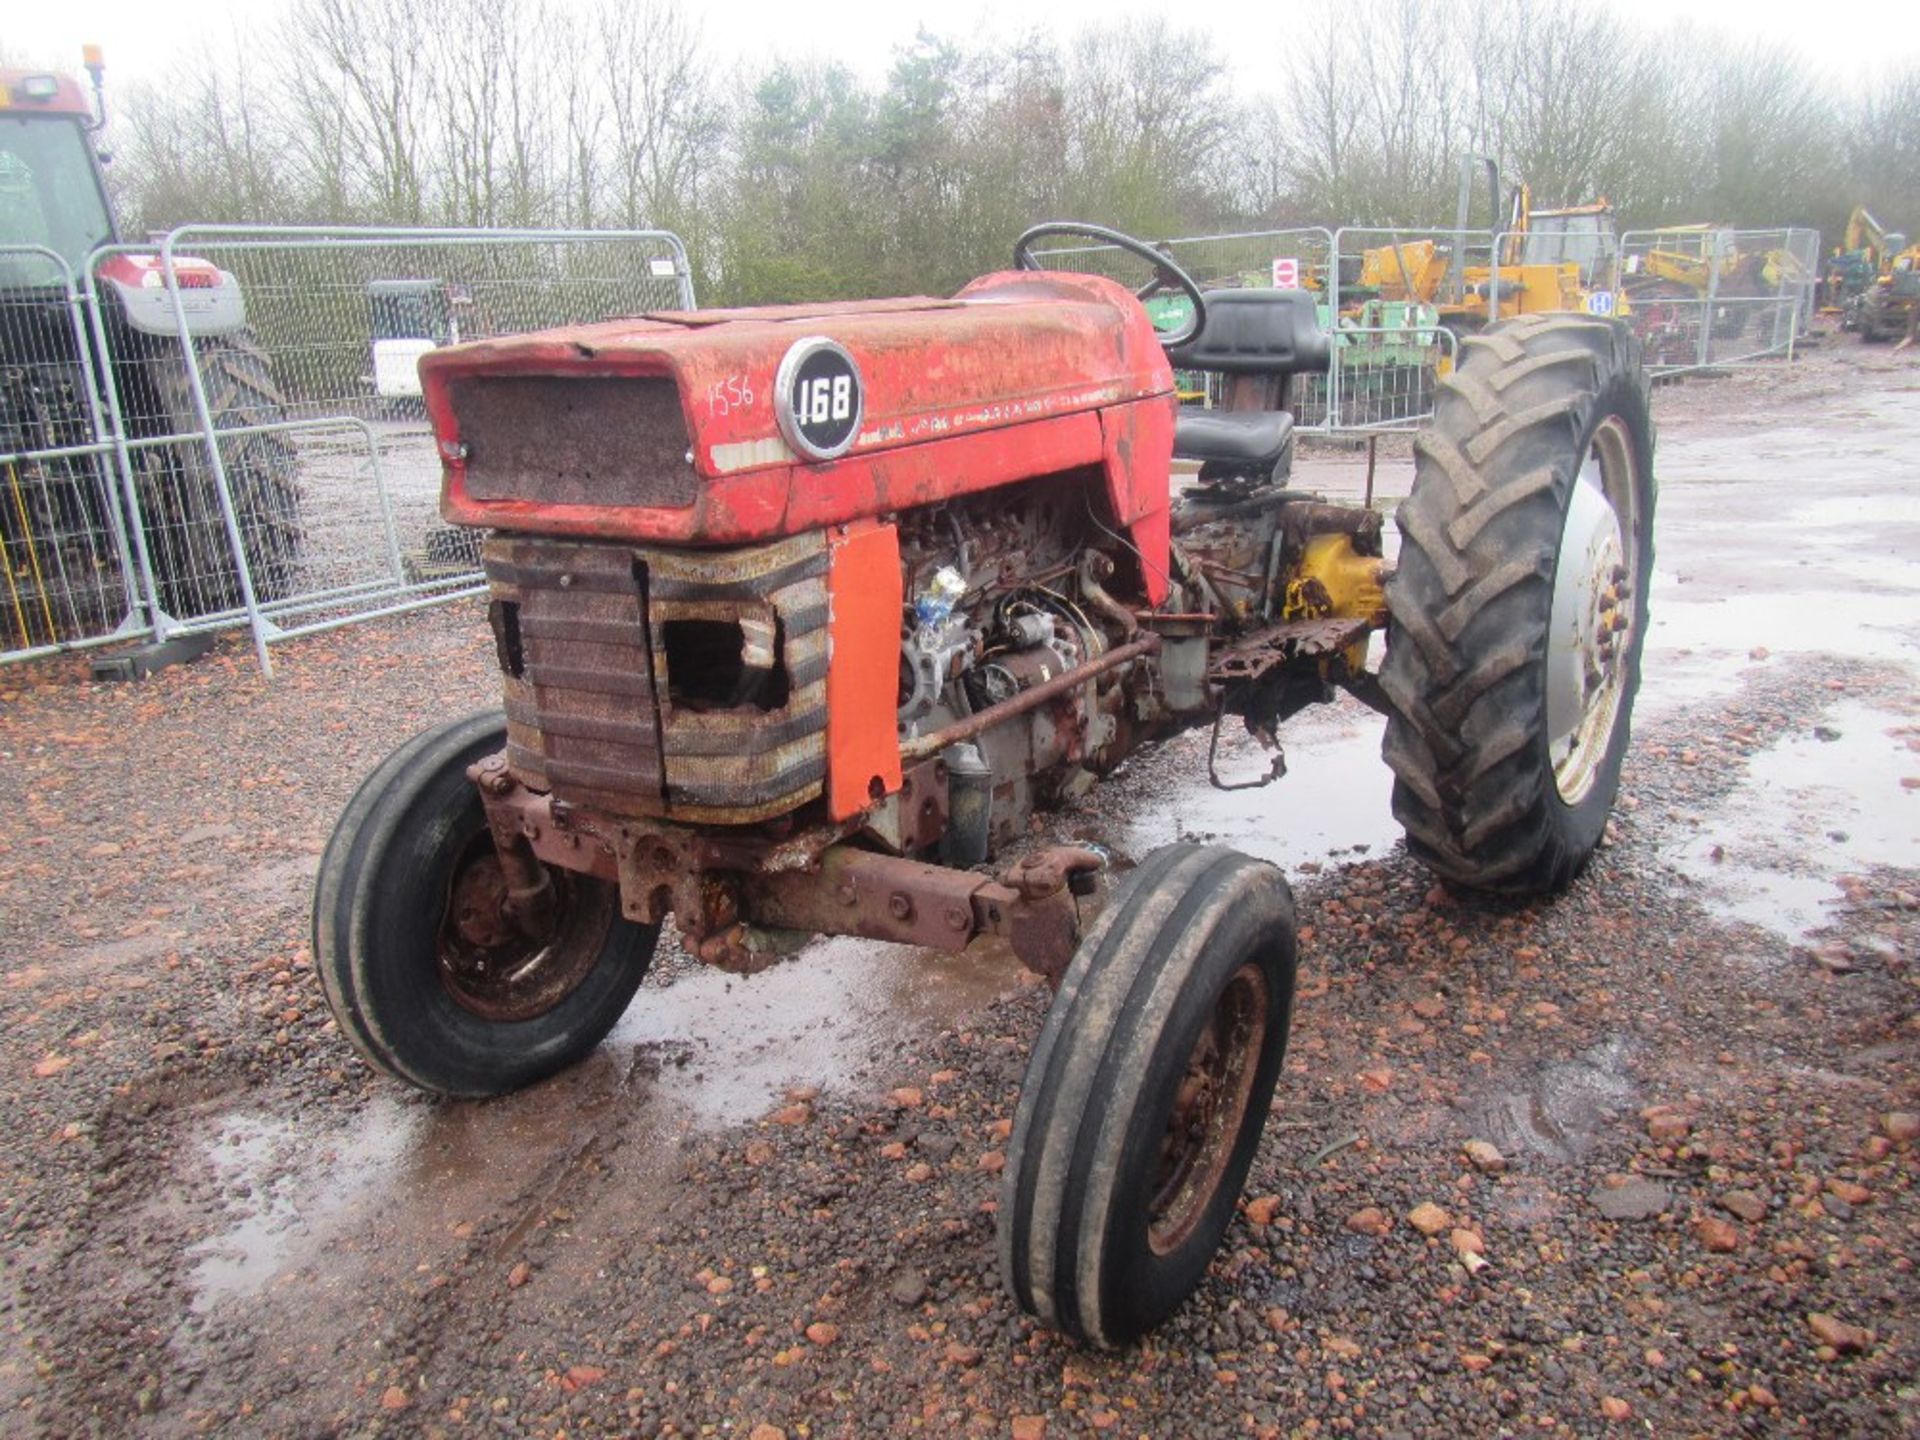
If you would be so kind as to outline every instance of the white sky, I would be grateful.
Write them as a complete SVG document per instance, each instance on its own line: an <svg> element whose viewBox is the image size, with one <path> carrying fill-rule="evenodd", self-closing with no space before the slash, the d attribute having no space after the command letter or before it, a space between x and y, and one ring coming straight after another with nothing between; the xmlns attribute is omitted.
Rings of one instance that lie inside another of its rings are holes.
<svg viewBox="0 0 1920 1440"><path fill-rule="evenodd" d="M894 47L910 40L918 28L975 39L1000 28L1015 36L1045 21L1064 29L1116 15L1162 13L1177 25L1213 30L1238 79L1251 90L1264 89L1260 58L1314 41L1302 28L1304 9L1275 0L1256 5L1225 3L1189 8L1131 0L1047 0L1041 5L993 0L834 0L808 5L785 0L735 0L729 7L703 6L708 45L720 59L829 54L872 76L883 72ZM9 18L0 24L0 53L77 72L81 43L95 40L105 47L110 86L155 77L177 60L189 60L212 40L220 49L235 27L252 27L266 44L269 22L284 0L192 0L188 3L157 3L153 0L71 0L57 5L11 0ZM1603 0L1618 17L1658 29L1681 15L1699 26L1794 48L1838 78L1857 82L1873 66L1920 57L1920 28L1910 4L1863 0L1836 14L1806 0L1694 0L1677 7L1669 0Z"/></svg>

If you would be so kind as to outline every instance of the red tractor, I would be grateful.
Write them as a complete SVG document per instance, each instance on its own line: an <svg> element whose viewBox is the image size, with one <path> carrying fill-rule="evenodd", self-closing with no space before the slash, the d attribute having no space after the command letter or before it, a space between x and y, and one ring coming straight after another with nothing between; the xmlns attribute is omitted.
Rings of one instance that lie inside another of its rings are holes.
<svg viewBox="0 0 1920 1440"><path fill-rule="evenodd" d="M1115 1345L1156 1325L1197 1285L1229 1222L1283 1066L1297 963L1291 895L1279 870L1223 848L1180 844L1147 856L1083 931L1079 901L1104 885L1098 853L1041 847L995 869L986 862L1027 835L1034 808L1075 793L1150 739L1235 716L1270 746L1283 720L1343 687L1389 715L1385 749L1410 847L1454 884L1509 893L1551 892L1573 879L1598 842L1616 791L1644 635L1654 488L1647 388L1626 326L1580 316L1526 316L1471 338L1423 436L1395 574L1383 559L1380 515L1289 488L1288 380L1329 363L1308 294L1245 290L1207 294L1157 250L1091 225L1048 225L1020 238L1012 271L983 276L955 296L653 315L435 350L420 362L451 523L489 531L482 547L506 708L440 725L384 761L349 803L324 857L315 900L315 957L340 1027L381 1071L442 1095L491 1096L538 1080L593 1049L633 998L668 915L700 961L750 973L819 934L854 934L951 951L996 934L1057 990L1025 1075L998 1214L1004 1276L1019 1307L1078 1338ZM1133 252L1149 277L1138 295L1106 278L1038 271L1032 243L1068 232ZM1231 409L1187 415L1174 399L1174 368L1223 373ZM1156 334L1139 296L1177 288L1192 306L1181 334ZM1198 476L1175 496L1174 457L1198 462ZM1369 637L1386 629L1384 666L1369 670Z"/></svg>

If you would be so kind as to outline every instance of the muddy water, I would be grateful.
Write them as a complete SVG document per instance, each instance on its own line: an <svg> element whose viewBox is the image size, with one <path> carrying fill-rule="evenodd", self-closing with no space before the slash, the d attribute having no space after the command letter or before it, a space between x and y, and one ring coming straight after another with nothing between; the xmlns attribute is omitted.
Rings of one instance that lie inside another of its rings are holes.
<svg viewBox="0 0 1920 1440"><path fill-rule="evenodd" d="M1385 852L1400 836L1390 812L1391 775L1379 758L1383 719L1350 699L1301 714L1282 727L1281 739L1287 762L1286 774L1270 784L1231 790L1215 789L1207 778L1208 732L1193 732L1133 761L1092 799L1100 819L1092 825L1072 827L1078 835L1106 844L1132 861L1163 845L1184 839L1226 845L1289 869ZM1268 772L1271 756L1247 737L1238 719L1226 721L1215 767L1229 785L1258 780Z"/></svg>
<svg viewBox="0 0 1920 1440"><path fill-rule="evenodd" d="M1018 983L1019 967L1004 947L981 945L960 956L917 951L851 937L816 940L792 960L755 976L739 977L712 970L684 971L663 987L645 986L606 1044L612 1052L658 1053L664 1060L649 1084L649 1103L680 1108L701 1125L740 1123L766 1111L790 1085L841 1088L855 1083L871 1063L908 1038L948 1022Z"/></svg>
<svg viewBox="0 0 1920 1440"><path fill-rule="evenodd" d="M1851 405L1845 421L1755 431L1691 428L1661 446L1656 575L1641 713L1649 715L1700 699L1734 692L1745 669L1773 657L1810 652L1913 664L1920 661L1920 500L1911 493L1912 456L1920 453L1920 390L1880 392Z"/></svg>
<svg viewBox="0 0 1920 1440"><path fill-rule="evenodd" d="M793 962L749 978L693 968L645 985L619 1026L589 1061L530 1091L487 1103L438 1103L395 1090L340 1124L315 1126L311 1118L241 1107L211 1115L194 1138L184 1167L190 1186L212 1188L219 1222L188 1254L193 1311L204 1315L223 1303L266 1300L277 1311L376 1278L384 1255L452 1255L467 1237L458 1228L493 1225L504 1247L588 1166L620 1173L623 1192L637 1198L672 1174L674 1153L686 1133L745 1122L767 1111L794 1084L845 1090L899 1046L956 1019L1019 983L1019 966L1002 946L984 945L962 957L925 953L853 939L818 940Z"/></svg>
<svg viewBox="0 0 1920 1440"><path fill-rule="evenodd" d="M220 1116L200 1142L200 1158L211 1174L220 1198L221 1227L189 1249L194 1310L203 1313L223 1299L253 1296L276 1278L298 1271L324 1250L340 1228L354 1224L364 1210L389 1200L395 1171L417 1146L429 1112L382 1100L346 1127L317 1136L296 1118L240 1109Z"/></svg>
<svg viewBox="0 0 1920 1440"><path fill-rule="evenodd" d="M1714 908L1729 917L1795 940L1826 922L1831 905L1841 898L1838 879L1884 866L1920 871L1920 791L1901 782L1920 775L1920 719L1852 700L1831 706L1820 723L1750 758L1742 781L1696 838L1677 851L1679 869L1698 883Z"/></svg>

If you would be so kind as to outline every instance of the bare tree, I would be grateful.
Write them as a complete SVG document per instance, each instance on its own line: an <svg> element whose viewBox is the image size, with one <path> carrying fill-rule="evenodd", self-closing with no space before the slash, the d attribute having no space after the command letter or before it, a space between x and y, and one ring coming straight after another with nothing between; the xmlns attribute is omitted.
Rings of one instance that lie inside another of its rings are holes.
<svg viewBox="0 0 1920 1440"><path fill-rule="evenodd" d="M719 169L725 129L701 49L698 25L676 0L604 0L596 12L598 81L605 87L612 152L606 168L612 187L611 216L621 225L697 229L709 184Z"/></svg>

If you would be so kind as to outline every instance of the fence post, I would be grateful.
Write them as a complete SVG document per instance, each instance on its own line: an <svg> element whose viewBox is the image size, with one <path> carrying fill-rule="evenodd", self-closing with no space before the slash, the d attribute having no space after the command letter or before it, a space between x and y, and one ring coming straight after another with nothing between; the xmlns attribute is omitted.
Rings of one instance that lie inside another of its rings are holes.
<svg viewBox="0 0 1920 1440"><path fill-rule="evenodd" d="M1697 365L1704 369L1710 363L1714 315L1722 255L1723 232L1715 229L1711 234L1708 251L1709 271L1700 332Z"/></svg>
<svg viewBox="0 0 1920 1440"><path fill-rule="evenodd" d="M1325 390L1325 428L1330 432L1338 431L1339 425L1340 332L1340 266L1346 227L1338 227L1332 233L1329 267L1329 307L1330 365Z"/></svg>
<svg viewBox="0 0 1920 1440"><path fill-rule="evenodd" d="M104 446L112 442L111 430L101 412L101 388L92 347L89 340L85 305L70 268L66 268L67 298L73 335L80 358L87 395L87 409L95 444ZM127 611L120 628L126 630L138 628L136 616L141 607L135 562L121 505L112 480L103 475L102 499L113 537Z"/></svg>
<svg viewBox="0 0 1920 1440"><path fill-rule="evenodd" d="M102 389L107 401L109 429L122 485L130 534L139 569L140 582L146 594L148 621L155 643L164 643L169 637L173 621L161 604L128 439L128 431L114 366L114 351L106 328L105 311L97 279L97 264L111 254L130 254L135 247L122 246L95 251L89 258L84 287L92 332L100 360Z"/></svg>
<svg viewBox="0 0 1920 1440"><path fill-rule="evenodd" d="M179 343L195 414L204 439L241 590L242 601L254 642L255 653L263 674L270 679L274 671L268 651L268 628L258 602L243 530L240 525L202 377L175 266L174 251L178 238L192 227L182 227L169 232L162 242L160 253L162 269L178 331Z"/></svg>

